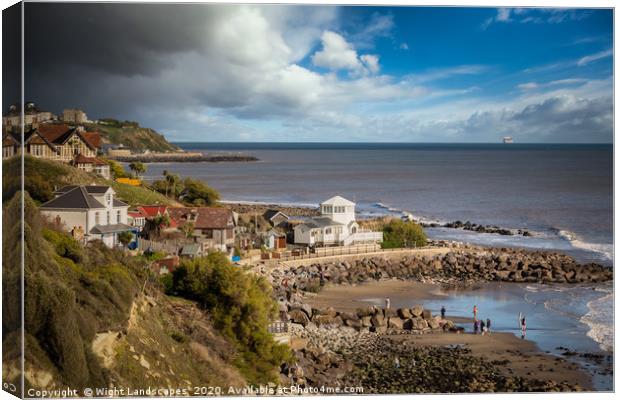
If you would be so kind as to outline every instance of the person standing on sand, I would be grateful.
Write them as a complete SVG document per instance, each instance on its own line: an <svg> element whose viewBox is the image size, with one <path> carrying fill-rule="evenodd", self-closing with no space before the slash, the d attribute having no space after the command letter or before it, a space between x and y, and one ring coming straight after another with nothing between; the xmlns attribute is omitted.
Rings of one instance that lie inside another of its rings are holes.
<svg viewBox="0 0 620 400"><path fill-rule="evenodd" d="M445 306L442 306L441 311L441 318L444 319L445 319L446 311Z"/></svg>
<svg viewBox="0 0 620 400"><path fill-rule="evenodd" d="M476 319L474 322L474 334L477 335L478 333L478 322Z"/></svg>
<svg viewBox="0 0 620 400"><path fill-rule="evenodd" d="M386 297L385 302L385 308L386 310L390 309L390 298L388 297Z"/></svg>
<svg viewBox="0 0 620 400"><path fill-rule="evenodd" d="M521 338L524 339L525 339L526 333L526 321L525 317L522 317L521 322Z"/></svg>
<svg viewBox="0 0 620 400"><path fill-rule="evenodd" d="M482 335L484 335L486 330L486 328L485 324L483 320L480 320L480 324L481 330L480 328L481 334Z"/></svg>
<svg viewBox="0 0 620 400"><path fill-rule="evenodd" d="M478 320L477 319L477 315L478 311L477 305L474 305L473 310L474 321Z"/></svg>
<svg viewBox="0 0 620 400"><path fill-rule="evenodd" d="M491 330L491 321L488 317L486 320L486 326L487 332L490 336Z"/></svg>

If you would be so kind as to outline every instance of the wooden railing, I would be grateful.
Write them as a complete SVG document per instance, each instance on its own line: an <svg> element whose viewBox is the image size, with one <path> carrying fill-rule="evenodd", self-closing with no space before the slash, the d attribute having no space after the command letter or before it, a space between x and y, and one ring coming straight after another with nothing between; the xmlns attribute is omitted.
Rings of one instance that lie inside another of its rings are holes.
<svg viewBox="0 0 620 400"><path fill-rule="evenodd" d="M276 321L268 325L268 331L273 334L288 333L288 322L282 321Z"/></svg>

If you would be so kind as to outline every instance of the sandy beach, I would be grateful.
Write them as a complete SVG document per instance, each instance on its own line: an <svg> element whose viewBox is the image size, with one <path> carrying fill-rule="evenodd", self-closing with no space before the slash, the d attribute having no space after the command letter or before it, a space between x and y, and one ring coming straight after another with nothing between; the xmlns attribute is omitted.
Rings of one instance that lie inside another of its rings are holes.
<svg viewBox="0 0 620 400"><path fill-rule="evenodd" d="M523 287L516 284L481 283L469 286L457 286L441 284L430 284L392 279L355 285L329 285L317 294L307 293L307 302L317 308L332 307L339 311L351 312L358 308L372 304L384 306L385 298L390 297L392 307L410 307L419 303L436 314L443 303L448 308L447 317L465 328L465 334L435 333L420 335L405 335L395 336L400 340L412 341L417 344L438 346L461 345L471 349L472 355L480 356L496 364L508 375L573 382L587 390L610 390L611 377L602 375L602 371L609 368L609 362L594 366L582 358L563 356L559 346L590 351L591 347L583 343L590 340L583 331L581 335L569 335L574 329L563 321L558 322L557 317L535 303L528 309L523 304ZM481 318L491 317L493 328L498 330L486 336L472 334L472 323L471 307L476 302L481 311ZM516 319L511 312L511 308L525 310L531 327L526 340L520 339Z"/></svg>

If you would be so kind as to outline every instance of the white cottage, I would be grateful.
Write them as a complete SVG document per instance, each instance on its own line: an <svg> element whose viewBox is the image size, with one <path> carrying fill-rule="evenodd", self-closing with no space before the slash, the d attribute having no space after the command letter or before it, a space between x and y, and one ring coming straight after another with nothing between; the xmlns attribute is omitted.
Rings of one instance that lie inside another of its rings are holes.
<svg viewBox="0 0 620 400"><path fill-rule="evenodd" d="M294 228L294 238L295 244L314 246L339 245L350 245L360 243L373 243L382 241L382 232L376 232L360 229L358 224L355 219L355 203L348 200L340 196L335 196L321 203L320 208L321 216L310 219Z"/></svg>
<svg viewBox="0 0 620 400"><path fill-rule="evenodd" d="M92 186L66 186L56 191L55 198L41 205L40 210L41 214L60 226L71 232L76 239L86 241L98 239L103 241L109 247L113 247L119 244L118 233L135 230L127 224L128 220L128 204L116 199L114 190L108 186L90 185Z"/></svg>

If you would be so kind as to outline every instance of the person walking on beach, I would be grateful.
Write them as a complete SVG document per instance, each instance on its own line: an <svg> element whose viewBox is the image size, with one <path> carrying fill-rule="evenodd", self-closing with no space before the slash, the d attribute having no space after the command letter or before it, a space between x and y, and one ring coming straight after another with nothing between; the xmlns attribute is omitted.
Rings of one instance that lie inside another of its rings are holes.
<svg viewBox="0 0 620 400"><path fill-rule="evenodd" d="M477 335L478 333L478 326L479 328L478 320L475 320L473 324L473 326L474 334Z"/></svg>
<svg viewBox="0 0 620 400"><path fill-rule="evenodd" d="M486 331L486 327L484 321L485 320L480 320L481 334L482 335L484 335Z"/></svg>
<svg viewBox="0 0 620 400"><path fill-rule="evenodd" d="M491 321L488 317L486 320L486 326L487 332L490 336L491 330Z"/></svg>
<svg viewBox="0 0 620 400"><path fill-rule="evenodd" d="M442 306L441 311L441 317L443 320L444 318L445 320L446 310L445 306Z"/></svg>
<svg viewBox="0 0 620 400"><path fill-rule="evenodd" d="M522 317L521 320L521 338L524 339L525 339L526 333L526 321L525 317Z"/></svg>
<svg viewBox="0 0 620 400"><path fill-rule="evenodd" d="M474 321L475 320L477 320L477 316L478 310L477 305L474 305L473 310Z"/></svg>
<svg viewBox="0 0 620 400"><path fill-rule="evenodd" d="M391 305L390 298L388 297L386 297L385 302L385 308L386 310L390 309L390 303Z"/></svg>

